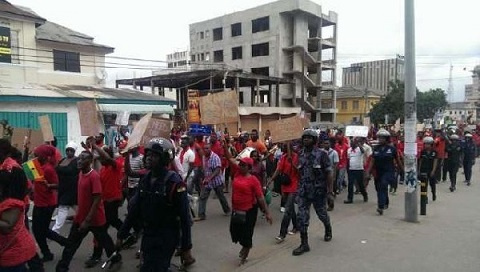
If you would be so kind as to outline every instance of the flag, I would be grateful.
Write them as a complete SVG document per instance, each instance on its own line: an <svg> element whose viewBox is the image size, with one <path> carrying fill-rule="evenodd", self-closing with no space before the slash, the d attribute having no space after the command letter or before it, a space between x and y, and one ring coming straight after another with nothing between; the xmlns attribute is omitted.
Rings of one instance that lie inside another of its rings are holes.
<svg viewBox="0 0 480 272"><path fill-rule="evenodd" d="M37 158L30 160L22 164L23 169L28 179L32 181L40 180L44 177L44 173L42 168Z"/></svg>

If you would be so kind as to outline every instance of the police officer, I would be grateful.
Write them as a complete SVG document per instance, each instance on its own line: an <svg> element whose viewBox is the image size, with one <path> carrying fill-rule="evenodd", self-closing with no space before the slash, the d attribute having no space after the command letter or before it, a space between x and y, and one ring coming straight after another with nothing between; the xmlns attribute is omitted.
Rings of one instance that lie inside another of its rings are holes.
<svg viewBox="0 0 480 272"><path fill-rule="evenodd" d="M174 147L168 139L162 138L154 138L145 147L145 166L150 172L140 180L137 191L129 205L128 214L123 225L117 235L117 246L122 245L122 240L128 237L130 229L135 222L139 222L144 231L141 247L144 262L139 271L143 272L157 271L164 272L169 271L171 259L177 246L181 230L181 259L189 264L193 263L190 251L192 247L191 236L191 222L188 198L185 184L177 173L168 170L168 166L174 158Z"/></svg>
<svg viewBox="0 0 480 272"><path fill-rule="evenodd" d="M432 200L435 201L436 199L436 182L437 184L436 175L436 170L440 163L439 160L437 151L433 147L435 140L431 137L425 137L423 140L424 144L424 148L420 154L419 167L420 178L421 180L429 183L431 188L432 196Z"/></svg>
<svg viewBox="0 0 480 272"><path fill-rule="evenodd" d="M447 149L448 159L446 161L449 174L450 182L451 182L450 191L453 192L456 190L456 183L457 173L459 169L460 161L463 150L461 144L459 140L459 136L455 134L454 134L449 137L449 142L446 149Z"/></svg>
<svg viewBox="0 0 480 272"><path fill-rule="evenodd" d="M473 165L475 164L476 152L476 147L474 143L472 138L472 134L470 132L466 132L468 133L465 133L465 142L463 148L463 155L464 153L463 162L464 172L467 185L470 186L471 182L472 170Z"/></svg>
<svg viewBox="0 0 480 272"><path fill-rule="evenodd" d="M302 136L303 148L300 152L298 169L300 174L300 179L298 187L298 226L301 237L301 243L299 247L292 251L292 255L297 256L309 251L307 230L308 228L310 215L309 211L312 204L319 218L325 226L325 231L324 240L329 242L332 238L332 229L326 208L327 198L333 196L333 183L332 168L328 154L315 146L318 138L317 131L310 129L304 131Z"/></svg>
<svg viewBox="0 0 480 272"><path fill-rule="evenodd" d="M383 211L388 208L389 203L388 190L388 185L395 180L395 164L402 170L403 166L398 158L398 156L396 148L389 144L390 140L390 134L386 129L381 129L377 132L377 136L379 144L374 148L371 160L365 175L366 180L370 180L372 171L375 170L375 175L374 179L378 202L377 212L379 215L383 215Z"/></svg>

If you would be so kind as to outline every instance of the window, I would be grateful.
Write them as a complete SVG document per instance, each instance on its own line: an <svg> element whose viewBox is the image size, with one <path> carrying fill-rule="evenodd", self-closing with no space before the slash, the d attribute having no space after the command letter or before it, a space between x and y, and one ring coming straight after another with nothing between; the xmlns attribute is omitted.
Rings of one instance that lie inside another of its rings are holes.
<svg viewBox="0 0 480 272"><path fill-rule="evenodd" d="M231 25L231 36L233 37L242 35L242 27L241 23L236 23Z"/></svg>
<svg viewBox="0 0 480 272"><path fill-rule="evenodd" d="M19 47L18 31L13 30L12 29L10 33L11 49L11 63L14 64L19 64L20 62Z"/></svg>
<svg viewBox="0 0 480 272"><path fill-rule="evenodd" d="M181 60L183 61L179 61L177 65L178 66L186 66L187 65L187 61L185 60Z"/></svg>
<svg viewBox="0 0 480 272"><path fill-rule="evenodd" d="M252 57L263 56L268 56L269 54L269 44L268 42L266 43L256 44L252 45Z"/></svg>
<svg viewBox="0 0 480 272"><path fill-rule="evenodd" d="M252 67L251 72L254 74L258 75L269 76L269 67L261 67L259 68L253 68Z"/></svg>
<svg viewBox="0 0 480 272"><path fill-rule="evenodd" d="M354 110L358 110L359 108L359 102L360 101L357 100L353 101L353 108Z"/></svg>
<svg viewBox="0 0 480 272"><path fill-rule="evenodd" d="M215 41L222 40L223 38L223 30L220 26L220 28L217 28L213 29L213 40Z"/></svg>
<svg viewBox="0 0 480 272"><path fill-rule="evenodd" d="M243 92L239 92L239 104L244 104L244 93Z"/></svg>
<svg viewBox="0 0 480 272"><path fill-rule="evenodd" d="M78 53L63 51L57 50L53 50L54 64L54 69L55 71L80 72L80 54Z"/></svg>
<svg viewBox="0 0 480 272"><path fill-rule="evenodd" d="M206 53L205 54L205 59L206 61L210 61L210 53L208 52Z"/></svg>
<svg viewBox="0 0 480 272"><path fill-rule="evenodd" d="M267 16L268 17L257 18L259 19L252 20L252 33L255 33L264 31L269 30L269 17Z"/></svg>
<svg viewBox="0 0 480 272"><path fill-rule="evenodd" d="M173 68L173 63L168 63L168 68Z"/></svg>
<svg viewBox="0 0 480 272"><path fill-rule="evenodd" d="M223 62L224 57L223 54L223 50L216 50L218 51L214 51L214 60L212 61L217 62Z"/></svg>
<svg viewBox="0 0 480 272"><path fill-rule="evenodd" d="M205 60L205 55L206 54L202 53L200 55L200 60L203 61Z"/></svg>
<svg viewBox="0 0 480 272"><path fill-rule="evenodd" d="M238 47L233 47L232 50L232 60L241 59L242 59L242 47L240 46Z"/></svg>
<svg viewBox="0 0 480 272"><path fill-rule="evenodd" d="M347 110L348 108L347 101L341 101L341 109L343 110Z"/></svg>
<svg viewBox="0 0 480 272"><path fill-rule="evenodd" d="M205 33L205 38L207 38L208 39L210 35L209 34L209 30L206 30Z"/></svg>
<svg viewBox="0 0 480 272"><path fill-rule="evenodd" d="M204 39L204 32L203 32L198 33L200 34L200 39Z"/></svg>
<svg viewBox="0 0 480 272"><path fill-rule="evenodd" d="M191 55L191 61L194 62L195 62L195 55Z"/></svg>

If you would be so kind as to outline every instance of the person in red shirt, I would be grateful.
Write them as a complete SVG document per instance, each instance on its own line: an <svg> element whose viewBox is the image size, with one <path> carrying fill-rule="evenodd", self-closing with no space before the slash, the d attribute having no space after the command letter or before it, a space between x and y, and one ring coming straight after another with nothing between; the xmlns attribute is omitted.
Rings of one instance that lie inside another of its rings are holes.
<svg viewBox="0 0 480 272"><path fill-rule="evenodd" d="M55 241L61 245L64 246L66 242L66 238L53 231L49 227L53 213L57 205L57 194L56 190L58 186L58 177L53 164L56 151L56 148L50 145L44 144L34 149L34 154L40 164L44 174L44 176L38 180L34 180L34 207L32 217L32 231L39 247L42 253L44 262L52 261L54 257L49 248L47 242L47 238Z"/></svg>
<svg viewBox="0 0 480 272"><path fill-rule="evenodd" d="M281 187L282 196L285 200L285 212L281 223L280 234L275 239L280 243L284 241L288 231L288 227L291 221L294 228L288 233L292 235L296 233L297 220L294 206L295 202L299 178L299 174L298 169L294 166L298 164L298 154L292 151L291 142L286 143L286 151L281 157L277 165L277 168L275 172L269 180L268 183L269 184L281 173L287 175L291 183L287 184L282 184Z"/></svg>
<svg viewBox="0 0 480 272"><path fill-rule="evenodd" d="M226 158L225 157L224 153L224 149L221 142L218 139L217 135L214 133L212 133L210 137L211 151L219 156L221 160L221 176L224 181L225 181L225 170L227 166L228 163Z"/></svg>
<svg viewBox="0 0 480 272"><path fill-rule="evenodd" d="M442 170L445 163L445 159L447 158L446 147L446 136L441 129L436 129L435 131L434 146L434 150L437 154L438 161L438 165L436 169L435 178L439 183L441 179L442 180L446 180L446 171L443 173L445 173L443 179L442 178Z"/></svg>
<svg viewBox="0 0 480 272"><path fill-rule="evenodd" d="M348 160L347 153L349 147L348 143L346 139L343 135L343 132L339 131L336 135L336 139L335 137L336 143L334 149L338 154L339 158L339 162L337 166L337 173L336 177L337 177L336 183L334 183L335 188L334 189L337 194L341 193L341 192L346 184L345 179L346 172Z"/></svg>
<svg viewBox="0 0 480 272"><path fill-rule="evenodd" d="M103 148L98 147L95 143L91 142L92 148L100 155L99 159L102 165L100 172L100 180L102 187L102 199L104 207L107 227L112 226L118 231L121 227L123 223L119 218L118 210L122 203L122 187L121 183L123 172L123 165L121 162L114 159L113 150L109 147L104 146ZM103 251L103 248L99 245L97 241L94 241L94 248L93 253L89 259L85 263L86 268L91 268L95 266L100 262Z"/></svg>
<svg viewBox="0 0 480 272"><path fill-rule="evenodd" d="M419 159L421 153L424 148L423 137L424 139L425 133L423 131L419 131L418 133L417 131L417 141L416 139L417 147L417 159Z"/></svg>
<svg viewBox="0 0 480 272"><path fill-rule="evenodd" d="M248 157L241 159L239 163L235 160L229 152L227 145L224 145L226 156L230 163L234 177L232 184L232 215L230 223L230 230L231 238L233 243L239 243L243 246L239 253L240 259L240 265L245 263L253 244L252 240L258 212L258 205L265 216L267 221L272 225L272 217L267 206L260 183L256 177L249 173L253 165L253 159Z"/></svg>
<svg viewBox="0 0 480 272"><path fill-rule="evenodd" d="M56 272L65 272L69 270L70 263L74 255L89 232L91 232L101 247L105 248L108 257L112 256L115 250L113 241L107 232L106 221L104 206L102 202L102 185L100 180L100 176L91 166L93 162L93 156L89 151L84 151L79 155L78 162L78 166L81 171L78 183L78 206L76 215L68 238L68 242L63 251L61 260L57 263ZM111 263L107 270L117 270L121 263L121 255L118 254L111 258Z"/></svg>

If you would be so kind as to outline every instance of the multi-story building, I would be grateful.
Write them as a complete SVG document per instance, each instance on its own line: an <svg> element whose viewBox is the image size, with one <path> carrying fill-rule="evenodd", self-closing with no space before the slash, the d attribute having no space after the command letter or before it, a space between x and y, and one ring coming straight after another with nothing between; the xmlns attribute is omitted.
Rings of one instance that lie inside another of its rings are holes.
<svg viewBox="0 0 480 272"><path fill-rule="evenodd" d="M271 101L280 101L280 107L299 107L308 112L312 113L312 121L318 121L335 122L336 109L335 104L336 63L337 59L337 14L331 11L327 14L322 13L322 6L308 0L281 0L242 11L237 12L190 25L190 52L193 69L210 69L214 67L221 67L232 70L240 70L250 73L274 77L294 79L295 84L281 85L279 92L273 92L267 88L256 92L247 87L239 90L241 101L256 101L255 106L269 105ZM331 101L331 108L322 108L322 98Z"/></svg>
<svg viewBox="0 0 480 272"><path fill-rule="evenodd" d="M159 75L171 73L186 72L191 71L191 65L190 54L188 50L183 50L185 51L176 51L166 56L167 66L165 69L161 69L153 72L153 75Z"/></svg>
<svg viewBox="0 0 480 272"><path fill-rule="evenodd" d="M397 55L397 57L392 59L381 60L357 63L351 64L351 67L343 68L342 77L342 86L353 87L373 90L379 92L383 95L388 94L389 90L389 81L404 81L404 57Z"/></svg>
<svg viewBox="0 0 480 272"><path fill-rule="evenodd" d="M96 43L94 38L46 20L27 8L16 6L3 0L0 3L0 120L7 120L13 127L33 129L39 129L38 116L47 114L50 118L53 131L58 140L58 145L62 151L68 141L74 141L79 143L83 140L80 129L79 114L76 103L79 101L96 99L99 111L103 114L105 121L112 118L114 124L116 113L128 110L132 116L151 111L173 113L173 105L175 101L161 97L137 92L110 88L105 88L106 70L106 55L113 52L114 48Z"/></svg>
<svg viewBox="0 0 480 272"><path fill-rule="evenodd" d="M472 77L472 84L469 84L465 86L465 101L467 102L474 103L478 106L480 106L480 65L477 65L472 72L473 72Z"/></svg>
<svg viewBox="0 0 480 272"><path fill-rule="evenodd" d="M337 122L343 124L347 125L352 124L358 125L363 123L364 118L368 116L368 114L374 105L380 101L381 95L375 92L366 90L362 88L358 89L353 87L341 87L337 92L336 106L339 110L337 116Z"/></svg>

